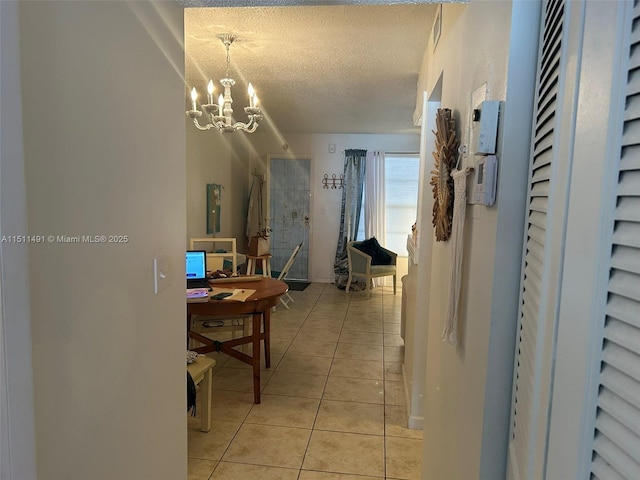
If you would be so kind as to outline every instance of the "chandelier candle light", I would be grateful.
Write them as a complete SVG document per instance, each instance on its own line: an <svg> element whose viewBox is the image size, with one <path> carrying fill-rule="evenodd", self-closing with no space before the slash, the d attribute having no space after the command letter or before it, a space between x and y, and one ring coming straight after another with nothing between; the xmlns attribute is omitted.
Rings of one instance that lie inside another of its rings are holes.
<svg viewBox="0 0 640 480"><path fill-rule="evenodd" d="M249 106L244 108L250 120L246 123L240 122L234 122L232 104L231 88L237 82L229 76L230 57L229 52L230 45L238 38L231 34L223 34L219 36L226 49L226 77L219 80L224 89L224 95L219 95L217 105L213 101L214 85L211 79L207 86L207 104L202 104L202 111L197 110L196 103L198 94L194 86L191 91L192 110L187 111L186 115L193 120L196 127L201 130L208 130L215 127L225 134L239 130L252 134L257 129L259 121L263 118L256 93L251 83L248 84ZM202 112L206 113L209 120L205 125L200 125L198 119L202 116Z"/></svg>

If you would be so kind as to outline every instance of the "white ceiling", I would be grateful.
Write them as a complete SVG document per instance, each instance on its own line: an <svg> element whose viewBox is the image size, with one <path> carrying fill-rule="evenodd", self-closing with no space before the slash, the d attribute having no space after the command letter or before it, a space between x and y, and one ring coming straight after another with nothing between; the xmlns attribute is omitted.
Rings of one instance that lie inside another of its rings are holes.
<svg viewBox="0 0 640 480"><path fill-rule="evenodd" d="M231 75L238 83L232 90L234 101L234 115L237 120L246 121L242 108L247 105L246 86L250 80L257 91L265 116L259 130L273 129L281 133L395 133L418 132L411 119L416 103L418 73L430 33L437 6L432 4L408 4L402 5L360 5L185 8L185 47L187 87L197 86L200 101L204 100L208 79L219 80L225 73L225 48L217 36L223 33L231 33L239 37L231 47ZM215 96L222 90L218 83Z"/></svg>

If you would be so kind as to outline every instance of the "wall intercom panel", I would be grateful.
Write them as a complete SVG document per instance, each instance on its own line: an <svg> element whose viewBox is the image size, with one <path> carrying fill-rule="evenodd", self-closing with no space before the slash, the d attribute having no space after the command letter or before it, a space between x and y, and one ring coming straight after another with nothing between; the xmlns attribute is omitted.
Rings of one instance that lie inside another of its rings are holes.
<svg viewBox="0 0 640 480"><path fill-rule="evenodd" d="M495 203L497 179L497 158L493 155L490 155L477 158L475 168L476 173L473 194L473 203L490 206Z"/></svg>

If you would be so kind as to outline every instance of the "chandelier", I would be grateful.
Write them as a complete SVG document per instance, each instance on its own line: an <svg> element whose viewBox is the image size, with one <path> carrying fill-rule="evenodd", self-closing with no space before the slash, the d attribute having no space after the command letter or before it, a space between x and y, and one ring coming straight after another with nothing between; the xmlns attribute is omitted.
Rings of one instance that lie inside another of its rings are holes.
<svg viewBox="0 0 640 480"><path fill-rule="evenodd" d="M220 79L220 83L224 88L224 94L219 95L217 104L213 103L214 83L210 79L207 88L208 94L207 99L209 103L201 105L202 111L197 110L196 105L198 94L195 87L191 90L192 110L187 110L186 115L193 120L195 126L201 130L208 130L215 127L225 134L239 130L252 134L257 129L259 121L263 118L256 93L251 83L248 84L249 106L243 108L249 119L248 123L234 122L232 104L231 87L235 85L235 80L229 76L230 58L229 51L231 44L238 38L231 34L223 34L218 37L226 47L226 73L224 78ZM203 126L197 120L202 116L203 112L207 115L207 123Z"/></svg>

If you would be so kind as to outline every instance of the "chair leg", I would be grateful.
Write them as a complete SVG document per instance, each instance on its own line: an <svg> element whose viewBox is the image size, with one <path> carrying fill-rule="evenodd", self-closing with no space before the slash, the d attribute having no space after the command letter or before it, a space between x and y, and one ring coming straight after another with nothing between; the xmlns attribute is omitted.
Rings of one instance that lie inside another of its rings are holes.
<svg viewBox="0 0 640 480"><path fill-rule="evenodd" d="M349 293L349 289L352 281L352 276L350 273L349 275L345 290L345 293Z"/></svg>
<svg viewBox="0 0 640 480"><path fill-rule="evenodd" d="M294 300L289 294L287 291L283 296L280 297L280 302L286 307L284 308L290 309L290 307L288 305L288 303L295 301ZM287 300L284 299L285 295L287 298Z"/></svg>
<svg viewBox="0 0 640 480"><path fill-rule="evenodd" d="M262 259L261 262L261 267L262 275L263 277L267 277L266 259Z"/></svg>
<svg viewBox="0 0 640 480"><path fill-rule="evenodd" d="M205 373L202 381L200 385L200 390L202 394L201 401L202 416L201 417L201 425L200 430L203 432L209 432L211 428L211 400L212 378L212 368L210 367Z"/></svg>
<svg viewBox="0 0 640 480"><path fill-rule="evenodd" d="M393 290L395 296L396 293L396 276L394 273L393 278Z"/></svg>

